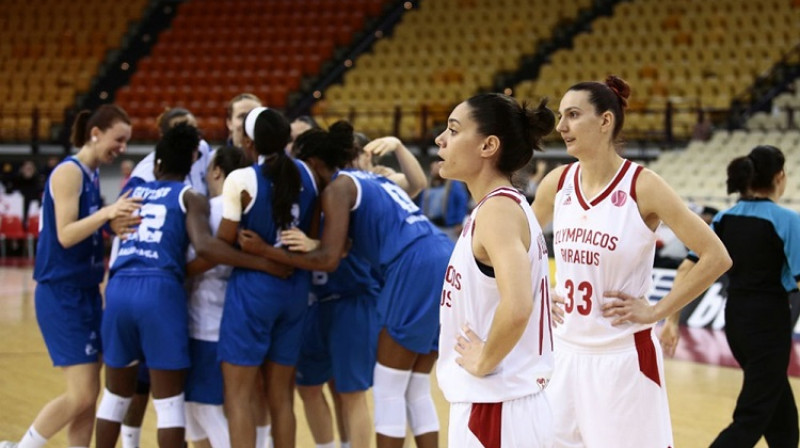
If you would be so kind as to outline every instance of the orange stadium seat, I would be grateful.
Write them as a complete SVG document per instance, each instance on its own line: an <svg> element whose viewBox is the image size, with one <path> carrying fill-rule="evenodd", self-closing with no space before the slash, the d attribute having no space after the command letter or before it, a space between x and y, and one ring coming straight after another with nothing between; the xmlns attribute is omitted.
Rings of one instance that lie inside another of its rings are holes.
<svg viewBox="0 0 800 448"><path fill-rule="evenodd" d="M31 114L34 109L40 110L40 121L37 130L49 136L51 122L45 122L42 117L60 124L64 118L64 108L75 100L76 95L86 92L107 51L111 48L120 46L126 27L113 25L140 17L147 2L143 0L133 0L117 7L108 7L107 3L90 0L80 0L67 4L60 2L14 2L3 6L3 18L0 22L6 25L0 28L0 67L14 67L14 76L0 88L4 91L14 92L11 108L3 107L3 114L16 113L16 126L3 130L0 140L28 140L31 136Z"/></svg>

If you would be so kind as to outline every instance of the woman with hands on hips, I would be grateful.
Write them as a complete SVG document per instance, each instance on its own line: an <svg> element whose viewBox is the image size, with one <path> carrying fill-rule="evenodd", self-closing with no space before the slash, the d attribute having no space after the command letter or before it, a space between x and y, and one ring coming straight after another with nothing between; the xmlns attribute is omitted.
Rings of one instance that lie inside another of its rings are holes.
<svg viewBox="0 0 800 448"><path fill-rule="evenodd" d="M541 150L542 138L554 130L555 117L544 101L536 107L520 106L513 98L498 94L481 94L462 102L450 114L447 128L436 139L442 161L441 176L465 182L477 204L468 219L452 253L444 280L440 304L440 358L436 366L439 385L450 405L448 447L551 447L553 442L552 411L543 391L553 369L547 249L541 229L523 194L511 184L512 175L530 161L535 149Z"/></svg>
<svg viewBox="0 0 800 448"><path fill-rule="evenodd" d="M663 380L663 361L661 351L652 333L653 324L678 310L711 285L732 264L724 246L710 229L658 175L620 156L617 144L631 87L623 80L612 75L603 82L581 82L569 88L561 100L557 130L565 141L568 154L577 158L578 162L555 169L544 178L537 192L533 207L541 225L553 222L556 281L553 311L555 330L555 371L547 392L553 406L556 425L556 446L672 446L673 442L667 398ZM700 261L654 306L644 297L650 289L656 237L654 231L661 221L670 227L684 244L700 255Z"/></svg>

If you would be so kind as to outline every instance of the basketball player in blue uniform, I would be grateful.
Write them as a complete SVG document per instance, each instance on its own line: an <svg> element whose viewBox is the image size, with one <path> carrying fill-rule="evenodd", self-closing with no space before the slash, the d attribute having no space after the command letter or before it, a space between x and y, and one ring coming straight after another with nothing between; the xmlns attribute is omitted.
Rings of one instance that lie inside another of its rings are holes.
<svg viewBox="0 0 800 448"><path fill-rule="evenodd" d="M372 386L378 327L376 308L382 282L379 275L364 258L351 252L333 273L317 271L312 274L312 300L306 320L303 347L297 369L298 390L303 401L307 419L318 448L328 448L333 446L333 433L330 409L322 389L328 381L336 403L342 446L349 447L369 446L372 431L365 392ZM361 169L379 170L393 178L413 198L427 185L427 178L413 154L395 137L386 137L370 141L357 135L355 143L360 156L355 164ZM315 248L319 240L312 240L296 229L285 231L282 240L290 250L306 252ZM331 144L325 131L303 133L295 142L296 148ZM392 152L396 154L402 173L386 172L388 168L370 163L373 156L381 156ZM338 140L334 144L349 144L346 140Z"/></svg>
<svg viewBox="0 0 800 448"><path fill-rule="evenodd" d="M267 270L273 269L257 257L248 257L213 237L208 224L209 207L207 198L184 185L183 181L190 169L199 140L198 129L181 123L167 132L156 147L155 181L142 184L133 190L132 196L143 200L140 212L141 221L136 232L122 243L106 290L106 305L101 332L107 341L104 359L106 364L106 390L97 412L97 447L110 448L115 445L121 421L126 412L136 385L137 362L146 357L151 378L151 389L157 414L159 447L183 447L185 421L183 387L185 369L189 366L186 292L184 288L185 256L190 239L199 256L214 262Z"/></svg>
<svg viewBox="0 0 800 448"><path fill-rule="evenodd" d="M331 126L329 133L330 144L301 148L298 155L313 169L319 184L325 186L321 199L325 221L320 246L311 252L301 254L275 249L263 243L254 232L243 231L238 239L243 249L303 269L333 271L338 267L349 236L352 240L351 251L365 258L386 280L378 300L378 312L382 328L378 340L377 363L374 373L375 423L379 447L401 446L409 423L418 446L435 446L438 438L438 419L430 393L429 374L435 361L438 335L438 314L441 285L453 246L449 238L432 224L399 186L384 177L357 170L341 170L357 156L352 144L352 128L347 122L338 122ZM348 139L350 145L339 145L334 142Z"/></svg>
<svg viewBox="0 0 800 448"><path fill-rule="evenodd" d="M150 382L146 362L140 362L137 380L137 389L121 428L122 448L138 448L142 423L146 409L150 387ZM205 195L207 191L206 176L211 150L209 145L206 141L201 139L191 171L185 178L185 184L191 186L193 190ZM155 152L151 152L140 161L134 168L128 181L122 188L121 195L144 183L154 181ZM180 123L185 123L197 128L197 119L189 110L179 107L166 110L158 117L157 122L160 137L170 128ZM119 240L115 239L112 246L111 263L112 266L119 247Z"/></svg>
<svg viewBox="0 0 800 448"><path fill-rule="evenodd" d="M300 352L304 317L307 306L311 275L306 271L297 271L285 279L248 269L235 268L229 279L220 331L218 351L224 377L225 410L228 418L232 447L252 447L256 444L255 409L251 402L257 394L257 377L262 372L272 423L272 435L276 447L294 446L296 422L293 410L294 368ZM245 119L244 132L251 139L262 162L230 173L223 186L223 218L216 236L233 245L240 227L257 234L270 244L280 245L279 233L295 226L308 232L318 191L312 173L303 162L293 160L283 151L290 138L290 126L285 117L275 110L262 107L251 110Z"/></svg>
<svg viewBox="0 0 800 448"><path fill-rule="evenodd" d="M372 385L375 360L378 321L376 303L381 286L368 263L356 254L349 254L334 272L315 271L312 275L311 302L305 322L303 346L297 366L297 386L306 408L306 414L318 447L328 447L334 445L330 412L327 404L314 403L314 400L325 400L322 389L325 383L333 380L331 391L340 398L344 430L351 447L369 446L371 430L366 392ZM312 424L311 420L318 417L313 411L327 411L327 419Z"/></svg>
<svg viewBox="0 0 800 448"><path fill-rule="evenodd" d="M129 215L138 207L137 201L124 196L111 205L101 208L98 166L111 163L124 150L131 135L130 121L125 111L116 106L104 105L91 114L87 110L78 113L72 131L72 143L80 149L76 155L67 158L55 168L46 185L43 200L40 233L34 271L36 316L47 348L54 365L62 369L66 382L66 391L43 408L18 445L25 448L40 448L62 428L69 426L67 439L70 447L88 447L91 438L94 407L99 389L99 357L102 350L100 330L102 300L98 289L104 273L103 244L100 228L112 219ZM17 443L3 442L3 447L14 447Z"/></svg>

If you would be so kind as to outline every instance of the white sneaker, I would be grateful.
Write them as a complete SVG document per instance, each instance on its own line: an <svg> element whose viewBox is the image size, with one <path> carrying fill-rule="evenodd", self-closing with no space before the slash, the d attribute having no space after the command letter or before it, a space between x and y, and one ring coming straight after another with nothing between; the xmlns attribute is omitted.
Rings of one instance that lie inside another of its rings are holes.
<svg viewBox="0 0 800 448"><path fill-rule="evenodd" d="M7 441L3 441L1 442L0 443L0 448L15 448L18 446L18 442Z"/></svg>

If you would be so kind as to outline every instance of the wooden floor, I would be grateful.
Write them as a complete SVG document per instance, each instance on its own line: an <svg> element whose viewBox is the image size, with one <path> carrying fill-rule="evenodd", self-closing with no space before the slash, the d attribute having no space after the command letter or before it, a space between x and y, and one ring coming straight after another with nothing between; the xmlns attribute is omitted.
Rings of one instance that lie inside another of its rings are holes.
<svg viewBox="0 0 800 448"><path fill-rule="evenodd" d="M62 373L52 367L36 323L33 302L33 285L30 268L0 268L0 357L0 440L17 440L29 426L41 407L63 390ZM741 373L736 369L671 360L666 361L666 373L676 447L706 447L721 429L728 424L741 381ZM294 405L298 421L298 447L314 447L298 399ZM148 412L144 427L141 447L156 447L154 434L155 422L152 406ZM434 396L442 423L441 446L446 447L447 406L438 390L434 386ZM47 446L66 447L64 434L58 434ZM796 398L800 401L800 380L793 378L792 383ZM767 447L763 440L756 446Z"/></svg>

